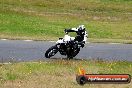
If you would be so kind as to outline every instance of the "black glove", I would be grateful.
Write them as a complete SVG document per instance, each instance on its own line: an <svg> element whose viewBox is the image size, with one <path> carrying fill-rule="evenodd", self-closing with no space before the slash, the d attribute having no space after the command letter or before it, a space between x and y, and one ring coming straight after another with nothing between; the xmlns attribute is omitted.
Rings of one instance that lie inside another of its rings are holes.
<svg viewBox="0 0 132 88"><path fill-rule="evenodd" d="M68 34L67 29L64 30L66 34Z"/></svg>

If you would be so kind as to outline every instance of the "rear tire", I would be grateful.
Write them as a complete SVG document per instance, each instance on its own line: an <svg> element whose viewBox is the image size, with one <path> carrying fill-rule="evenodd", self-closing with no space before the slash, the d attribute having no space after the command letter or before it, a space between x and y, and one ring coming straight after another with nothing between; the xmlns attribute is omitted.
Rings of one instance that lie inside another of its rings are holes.
<svg viewBox="0 0 132 88"><path fill-rule="evenodd" d="M53 46L46 51L45 56L47 58L49 58L55 55L58 51L58 47L56 45L54 46Z"/></svg>
<svg viewBox="0 0 132 88"><path fill-rule="evenodd" d="M75 50L73 54L73 58L74 57L79 53L80 49L81 48L79 48Z"/></svg>
<svg viewBox="0 0 132 88"><path fill-rule="evenodd" d="M72 52L68 52L67 57L69 59L73 59L73 57L74 57L79 53L80 49L79 47L78 49L77 49Z"/></svg>

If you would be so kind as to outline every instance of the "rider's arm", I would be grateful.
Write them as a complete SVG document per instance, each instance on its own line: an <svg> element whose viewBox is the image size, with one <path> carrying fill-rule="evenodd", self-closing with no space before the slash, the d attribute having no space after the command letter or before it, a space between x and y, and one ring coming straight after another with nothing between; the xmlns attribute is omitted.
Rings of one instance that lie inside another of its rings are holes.
<svg viewBox="0 0 132 88"><path fill-rule="evenodd" d="M79 30L76 28L73 28L69 29L65 29L65 32L77 32Z"/></svg>

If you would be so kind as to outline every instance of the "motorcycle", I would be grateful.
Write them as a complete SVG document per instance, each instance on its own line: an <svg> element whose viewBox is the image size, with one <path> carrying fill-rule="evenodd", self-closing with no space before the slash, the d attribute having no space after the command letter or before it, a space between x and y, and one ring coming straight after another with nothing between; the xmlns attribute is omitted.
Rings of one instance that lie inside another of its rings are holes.
<svg viewBox="0 0 132 88"><path fill-rule="evenodd" d="M83 47L82 44L83 43L85 42L80 42L74 41L75 39L75 37L72 37L70 36L66 33L64 36L64 38L59 38L59 39L54 46L51 47L46 51L45 56L47 58L49 58L53 56L58 52L60 52L61 55L63 55L67 56L68 59L71 59L76 56L79 52L81 47Z"/></svg>

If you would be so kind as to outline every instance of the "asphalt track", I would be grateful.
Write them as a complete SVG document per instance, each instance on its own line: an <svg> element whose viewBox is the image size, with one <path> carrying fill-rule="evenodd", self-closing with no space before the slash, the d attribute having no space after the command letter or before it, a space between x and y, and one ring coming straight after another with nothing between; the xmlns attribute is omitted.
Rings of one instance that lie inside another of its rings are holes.
<svg viewBox="0 0 132 88"><path fill-rule="evenodd" d="M41 41L34 41L12 40L0 40L0 61L3 62L7 62L12 60L21 61L39 60L47 60L44 55L45 51L50 47L55 44L55 42ZM87 43L84 48L81 48L81 50L79 54L74 58L79 59L97 59L114 60L123 60L132 61L132 44L117 44L111 43L107 44L103 43ZM66 58L66 57L61 55L58 53L52 58Z"/></svg>

